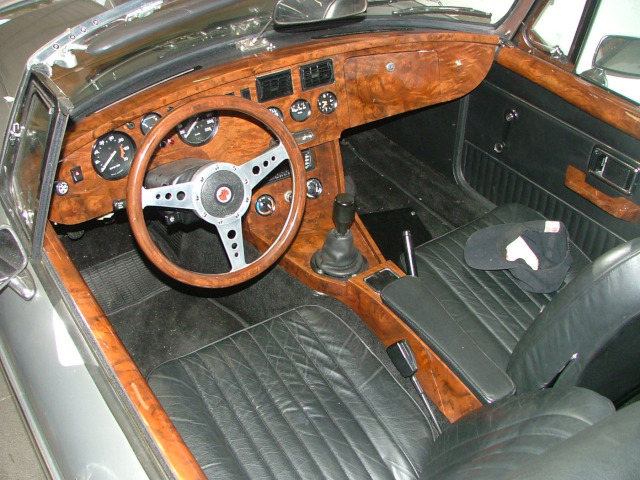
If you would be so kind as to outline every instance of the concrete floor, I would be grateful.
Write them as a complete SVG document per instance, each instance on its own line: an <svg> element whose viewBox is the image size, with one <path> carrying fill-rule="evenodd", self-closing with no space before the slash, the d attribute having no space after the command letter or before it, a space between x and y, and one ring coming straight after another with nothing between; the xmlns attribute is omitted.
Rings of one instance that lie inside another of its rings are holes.
<svg viewBox="0 0 640 480"><path fill-rule="evenodd" d="M43 469L29 434L26 429L21 413L18 408L15 398L6 378L4 370L0 364L0 480L38 480L48 478Z"/></svg>

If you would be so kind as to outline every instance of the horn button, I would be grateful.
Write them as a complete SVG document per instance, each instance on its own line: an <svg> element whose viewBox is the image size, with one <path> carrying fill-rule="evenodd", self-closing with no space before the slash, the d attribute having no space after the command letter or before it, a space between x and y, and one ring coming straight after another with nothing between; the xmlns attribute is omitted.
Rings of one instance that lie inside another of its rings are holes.
<svg viewBox="0 0 640 480"><path fill-rule="evenodd" d="M197 208L197 213L204 219L212 223L224 223L220 221L230 217L239 218L246 210L250 202L251 192L248 180L242 176L240 168L229 164L219 163L201 170L194 176L201 181L195 183L201 185L199 198L196 203L200 203L201 208Z"/></svg>

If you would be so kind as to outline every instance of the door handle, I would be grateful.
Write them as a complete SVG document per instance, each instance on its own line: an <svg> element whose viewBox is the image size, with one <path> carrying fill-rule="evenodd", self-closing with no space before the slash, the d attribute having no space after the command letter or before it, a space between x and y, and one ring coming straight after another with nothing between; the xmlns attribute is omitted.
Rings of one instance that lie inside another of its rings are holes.
<svg viewBox="0 0 640 480"><path fill-rule="evenodd" d="M494 151L499 154L503 152L507 145L508 138L512 128L519 116L518 112L514 109L507 109L504 114L504 121L501 141L494 144Z"/></svg>

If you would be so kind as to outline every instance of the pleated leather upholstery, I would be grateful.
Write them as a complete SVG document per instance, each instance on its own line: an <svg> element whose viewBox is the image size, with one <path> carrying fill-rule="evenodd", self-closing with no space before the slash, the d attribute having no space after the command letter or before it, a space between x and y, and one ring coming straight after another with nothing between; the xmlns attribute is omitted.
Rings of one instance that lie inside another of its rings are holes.
<svg viewBox="0 0 640 480"><path fill-rule="evenodd" d="M208 476L221 479L248 478L415 479L419 476L433 441L428 424L419 408L378 359L349 327L331 313L319 307L302 307L257 325L184 357L160 366L150 377L149 383Z"/></svg>
<svg viewBox="0 0 640 480"><path fill-rule="evenodd" d="M614 409L607 399L590 391L577 388L548 390L508 398L468 414L450 427L434 442L426 419L408 394L354 332L333 314L319 307L302 307L252 327L181 358L163 364L151 374L149 383L208 477L219 479L419 479L423 480L451 478L498 479L610 414Z"/></svg>
<svg viewBox="0 0 640 480"><path fill-rule="evenodd" d="M589 390L577 388L564 389L557 388L510 397L494 404L486 406L467 415L444 431L431 450L431 458L425 469L424 479L451 480L494 480L507 477L527 462L550 451L577 433L599 422L614 413L614 407L609 401ZM588 462L589 458L566 458L567 464Z"/></svg>
<svg viewBox="0 0 640 480"><path fill-rule="evenodd" d="M473 340L483 352L504 370L507 366L510 356L518 341L545 305L549 303L553 295L526 292L517 285L510 274L504 271L485 271L471 268L464 261L464 247L469 236L480 229L494 225L545 219L540 214L522 205L510 204L497 208L481 218L417 248L415 253L419 276L450 315ZM576 269L590 262L572 243L570 247Z"/></svg>

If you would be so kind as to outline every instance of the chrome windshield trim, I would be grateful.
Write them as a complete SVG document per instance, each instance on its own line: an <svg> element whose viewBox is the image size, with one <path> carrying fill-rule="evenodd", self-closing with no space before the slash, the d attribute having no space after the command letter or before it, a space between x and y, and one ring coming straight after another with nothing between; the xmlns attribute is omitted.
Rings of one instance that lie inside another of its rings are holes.
<svg viewBox="0 0 640 480"><path fill-rule="evenodd" d="M131 0L116 7L106 11L72 28L67 29L64 33L50 41L33 54L27 62L27 70L38 64L46 66L49 70L49 77L51 73L51 68L56 65L66 68L73 68L77 63L73 50L86 50L86 45L82 44L83 39L92 34L97 30L119 21L127 22L137 18L148 16L163 5L164 0Z"/></svg>

